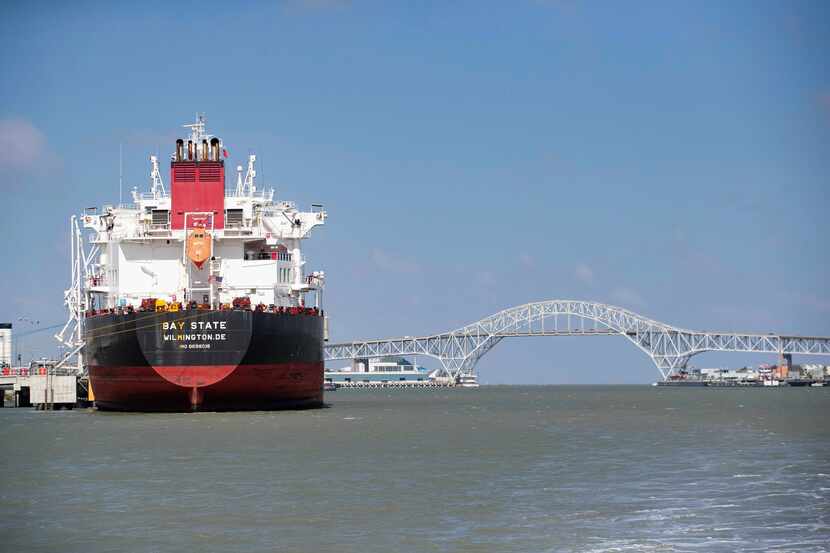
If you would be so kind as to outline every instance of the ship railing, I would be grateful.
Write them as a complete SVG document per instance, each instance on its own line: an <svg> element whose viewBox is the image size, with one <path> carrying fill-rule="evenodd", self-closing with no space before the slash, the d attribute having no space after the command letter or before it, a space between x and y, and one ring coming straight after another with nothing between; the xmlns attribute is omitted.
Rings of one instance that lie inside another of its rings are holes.
<svg viewBox="0 0 830 553"><path fill-rule="evenodd" d="M292 257L292 254L283 252L277 252L265 251L267 252L245 253L243 255L243 260L248 261L266 260L287 261L291 261Z"/></svg>
<svg viewBox="0 0 830 553"><path fill-rule="evenodd" d="M148 222L143 225L143 235L152 235L156 236L161 235L169 235L171 232L171 223L154 223Z"/></svg>
<svg viewBox="0 0 830 553"><path fill-rule="evenodd" d="M194 302L187 304L179 302L171 302L161 306L143 308L141 307L136 308L131 305L96 310L92 309L85 312L84 316L88 318L102 315L115 314L121 315L138 313L161 312L178 312L184 315L189 311L203 312L212 311L245 311L268 312L292 316L307 315L325 317L325 311L316 307L291 307L261 304L242 306L235 306L231 304L222 304L217 308L213 308L208 304L201 304Z"/></svg>
<svg viewBox="0 0 830 553"><path fill-rule="evenodd" d="M77 369L69 368L55 368L46 366L24 367L14 367L4 366L0 371L0 377L23 377L51 375L56 376L73 376L77 374Z"/></svg>
<svg viewBox="0 0 830 553"><path fill-rule="evenodd" d="M137 197L141 200L156 200L160 198L165 198L169 196L167 193L160 194L146 193L139 193Z"/></svg>
<svg viewBox="0 0 830 553"><path fill-rule="evenodd" d="M260 189L253 193L247 192L239 193L234 189L225 189L225 197L242 198L248 198L273 201L273 189Z"/></svg>
<svg viewBox="0 0 830 553"><path fill-rule="evenodd" d="M160 238L168 237L172 236L172 231L170 223L156 223L156 224L145 222L145 223L135 228L133 235L134 238L159 237Z"/></svg>
<svg viewBox="0 0 830 553"><path fill-rule="evenodd" d="M234 236L244 236L253 234L253 230L251 227L239 226L232 227L225 227L222 235L227 237Z"/></svg>
<svg viewBox="0 0 830 553"><path fill-rule="evenodd" d="M89 287L108 286L108 280L105 274L93 274L87 277L87 284Z"/></svg>

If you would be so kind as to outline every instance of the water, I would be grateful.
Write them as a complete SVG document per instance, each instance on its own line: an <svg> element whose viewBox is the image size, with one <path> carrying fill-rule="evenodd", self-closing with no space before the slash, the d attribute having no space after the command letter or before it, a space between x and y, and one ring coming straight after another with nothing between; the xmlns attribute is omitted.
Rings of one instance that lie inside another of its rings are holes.
<svg viewBox="0 0 830 553"><path fill-rule="evenodd" d="M641 387L486 387L476 390L342 391L326 394L332 408L313 411L264 413L130 414L0 409L0 549L7 551L253 551L412 552L827 551L830 538L830 389L676 389Z"/></svg>

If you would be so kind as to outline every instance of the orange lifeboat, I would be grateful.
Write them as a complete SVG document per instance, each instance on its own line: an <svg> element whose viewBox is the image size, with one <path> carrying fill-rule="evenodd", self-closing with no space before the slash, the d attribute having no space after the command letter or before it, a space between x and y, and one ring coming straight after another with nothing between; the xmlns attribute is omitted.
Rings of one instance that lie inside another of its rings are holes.
<svg viewBox="0 0 830 553"><path fill-rule="evenodd" d="M206 260L210 258L212 248L211 235L203 228L195 228L189 235L187 239L186 252L189 259L200 269Z"/></svg>

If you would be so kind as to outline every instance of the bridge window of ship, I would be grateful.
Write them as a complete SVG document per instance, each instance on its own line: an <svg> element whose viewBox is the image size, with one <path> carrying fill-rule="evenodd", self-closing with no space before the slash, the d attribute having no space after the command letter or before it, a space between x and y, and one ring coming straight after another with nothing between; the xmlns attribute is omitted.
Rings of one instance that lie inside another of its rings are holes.
<svg viewBox="0 0 830 553"><path fill-rule="evenodd" d="M269 259L270 255L264 255L268 248L267 247L265 240L257 240L253 241L244 242L244 260L254 260Z"/></svg>
<svg viewBox="0 0 830 553"><path fill-rule="evenodd" d="M243 209L227 209L225 212L225 228L230 228L228 227L238 228L243 226Z"/></svg>
<svg viewBox="0 0 830 553"><path fill-rule="evenodd" d="M151 214L151 223L154 228L165 228L169 227L169 210L152 209Z"/></svg>

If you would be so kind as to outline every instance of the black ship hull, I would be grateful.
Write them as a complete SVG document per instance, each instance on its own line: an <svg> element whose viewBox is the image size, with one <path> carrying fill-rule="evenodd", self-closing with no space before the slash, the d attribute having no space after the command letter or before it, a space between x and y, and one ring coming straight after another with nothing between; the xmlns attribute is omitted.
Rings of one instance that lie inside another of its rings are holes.
<svg viewBox="0 0 830 553"><path fill-rule="evenodd" d="M323 364L323 317L310 311L294 314L266 311L232 310L194 310L93 315L85 320L85 357L96 407L106 410L140 411L246 410L316 407L322 406Z"/></svg>

